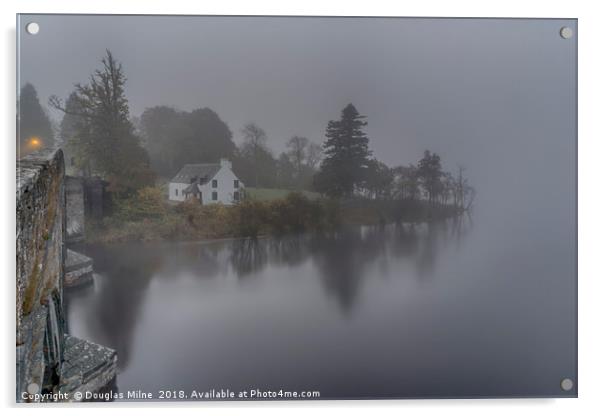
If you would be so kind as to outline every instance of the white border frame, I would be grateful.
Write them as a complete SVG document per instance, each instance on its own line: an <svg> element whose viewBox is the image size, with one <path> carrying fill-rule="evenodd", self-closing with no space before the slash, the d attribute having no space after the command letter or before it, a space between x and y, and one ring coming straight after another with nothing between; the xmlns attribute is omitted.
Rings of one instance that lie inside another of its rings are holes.
<svg viewBox="0 0 602 416"><path fill-rule="evenodd" d="M3 249L1 253L5 272L2 309L4 321L2 339L4 370L0 380L0 393L3 405L15 409L14 400L15 367L14 330L14 298L15 243L13 239L15 227L15 161L15 53L15 13L107 13L130 14L207 14L387 16L478 17L547 17L579 19L579 152L579 309L579 399L416 400L269 402L137 403L83 404L67 410L63 405L51 406L43 412L83 411L104 414L108 411L128 414L136 407L143 407L145 412L161 414L169 407L195 414L208 411L230 414L234 412L247 414L282 413L304 414L309 413L330 414L338 412L348 414L418 412L422 414L503 415L514 412L545 415L593 414L600 405L602 335L600 329L602 278L597 260L600 248L602 198L599 190L602 177L599 160L602 156L602 108L600 104L602 64L599 42L602 38L601 16L592 0L538 1L516 0L495 1L455 0L429 0L395 3L389 0L351 1L304 0L296 3L268 0L213 2L208 3L178 0L143 1L129 0L97 0L93 2L70 0L22 0L10 2L6 0L0 3L3 34L2 84L4 93L0 102L4 139L1 195L10 196L2 206Z"/></svg>

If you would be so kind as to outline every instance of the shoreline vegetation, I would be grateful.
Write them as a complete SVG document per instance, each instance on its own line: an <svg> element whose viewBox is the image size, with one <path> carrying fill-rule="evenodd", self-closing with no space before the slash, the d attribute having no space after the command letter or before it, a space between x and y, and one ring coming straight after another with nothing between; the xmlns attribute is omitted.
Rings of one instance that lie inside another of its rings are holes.
<svg viewBox="0 0 602 416"><path fill-rule="evenodd" d="M374 156L366 130L367 118L350 102L342 108L339 118L328 121L323 136L316 141L302 135L276 138L285 148L279 155L269 146L270 135L254 121L247 122L238 132L238 141L227 123L212 108L204 107L185 111L163 105L148 106L139 117L132 117L125 88L127 77L121 64L108 49L98 68L91 74L86 84L75 84L66 100L52 95L47 103L62 114L55 139L50 121L40 103L34 85L24 85L21 92L21 126L20 149L26 153L48 146L60 146L64 151L67 171L71 176L100 178L104 184L110 213L103 210L100 218L85 218L85 241L108 243L129 241L192 240L328 231L347 225L381 225L398 222L425 222L449 218L470 210L476 193L465 176L465 167L459 164L453 172L445 170L439 154L426 149L421 157L412 155L416 163L405 164L410 157L401 150L388 154L391 166ZM244 185L242 199L231 203L201 205L197 198L175 204L168 200L165 185L186 164L213 163L223 159L228 160L235 176ZM401 129L390 137L377 137L376 140L404 141Z"/></svg>
<svg viewBox="0 0 602 416"><path fill-rule="evenodd" d="M420 223L441 220L459 215L464 211L457 206L442 204L432 204L422 200L379 200L361 199L341 200L318 197L311 198L300 192L292 191L282 198L263 200L248 197L232 207L220 204L202 205L194 199L175 205L166 202L160 188L143 188L135 199L116 205L114 214L99 221L87 221L85 243L94 244L108 244L138 241L142 242L163 241L197 241L227 238L253 238L312 232L316 233L335 231L343 227L361 225L384 225L392 223Z"/></svg>

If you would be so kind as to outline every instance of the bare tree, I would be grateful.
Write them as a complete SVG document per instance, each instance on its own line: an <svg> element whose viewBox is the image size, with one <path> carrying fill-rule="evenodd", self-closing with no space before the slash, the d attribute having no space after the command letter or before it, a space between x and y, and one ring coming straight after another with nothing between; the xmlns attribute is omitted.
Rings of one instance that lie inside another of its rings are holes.
<svg viewBox="0 0 602 416"><path fill-rule="evenodd" d="M465 205L466 189L468 187L468 183L464 176L465 167L462 165L458 165L458 172L457 177L455 181L454 198L454 204L461 209L465 209Z"/></svg>
<svg viewBox="0 0 602 416"><path fill-rule="evenodd" d="M306 161L307 166L312 170L316 169L322 158L322 146L314 142L310 142L307 150Z"/></svg>
<svg viewBox="0 0 602 416"><path fill-rule="evenodd" d="M294 171L295 177L298 180L301 176L304 163L305 163L309 141L306 137L297 136L293 136L289 140L286 145L288 149L287 153L294 167Z"/></svg>
<svg viewBox="0 0 602 416"><path fill-rule="evenodd" d="M469 214L476 196L476 190L473 186L467 185L464 190L465 194L465 204L464 210L468 212Z"/></svg>
<svg viewBox="0 0 602 416"><path fill-rule="evenodd" d="M450 197L453 199L454 197L456 188L457 188L455 179L452 174L448 172L444 172L441 179L441 183L440 202L442 204L448 204Z"/></svg>

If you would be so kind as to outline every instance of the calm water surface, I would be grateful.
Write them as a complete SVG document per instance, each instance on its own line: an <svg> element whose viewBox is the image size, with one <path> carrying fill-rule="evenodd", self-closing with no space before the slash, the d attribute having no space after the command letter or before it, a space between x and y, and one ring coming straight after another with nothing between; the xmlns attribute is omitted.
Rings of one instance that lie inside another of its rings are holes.
<svg viewBox="0 0 602 416"><path fill-rule="evenodd" d="M70 333L117 349L119 360L119 391L198 390L223 389L319 390L322 398L367 397L534 396L575 395L560 389L560 381L567 376L576 380L575 258L569 223L543 229L536 221L512 224L465 217L432 224L353 228L330 235L191 243L130 244L105 247L87 247L83 250L94 258L97 277L94 287L69 293L66 300Z"/></svg>

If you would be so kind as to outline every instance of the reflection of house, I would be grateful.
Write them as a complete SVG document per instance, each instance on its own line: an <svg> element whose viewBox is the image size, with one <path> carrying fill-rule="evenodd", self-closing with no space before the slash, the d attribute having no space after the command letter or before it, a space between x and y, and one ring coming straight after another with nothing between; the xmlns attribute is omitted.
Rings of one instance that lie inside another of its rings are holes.
<svg viewBox="0 0 602 416"><path fill-rule="evenodd" d="M244 185L236 176L232 170L231 162L222 158L219 164L187 164L179 171L169 184L169 200L174 201L183 201L193 198L198 199L201 204L219 203L230 205L241 199L240 193Z"/></svg>

